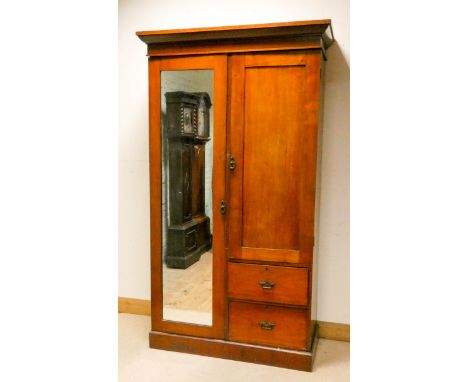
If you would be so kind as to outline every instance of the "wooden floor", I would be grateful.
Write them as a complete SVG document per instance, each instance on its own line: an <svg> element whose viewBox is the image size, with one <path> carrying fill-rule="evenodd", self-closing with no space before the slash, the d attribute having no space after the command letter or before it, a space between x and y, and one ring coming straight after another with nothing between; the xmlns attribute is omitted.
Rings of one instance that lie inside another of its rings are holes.
<svg viewBox="0 0 468 382"><path fill-rule="evenodd" d="M168 268L164 263L163 270L163 302L164 308L193 311L197 312L212 313L212 250L204 253L199 260L187 269L174 269Z"/></svg>

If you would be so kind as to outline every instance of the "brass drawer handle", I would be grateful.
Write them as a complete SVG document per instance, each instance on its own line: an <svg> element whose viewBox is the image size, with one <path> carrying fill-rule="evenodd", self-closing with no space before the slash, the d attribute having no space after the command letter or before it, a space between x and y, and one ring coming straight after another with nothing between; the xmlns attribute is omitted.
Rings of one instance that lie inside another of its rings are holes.
<svg viewBox="0 0 468 382"><path fill-rule="evenodd" d="M272 289L275 285L275 283L271 281L260 281L259 284L263 289Z"/></svg>
<svg viewBox="0 0 468 382"><path fill-rule="evenodd" d="M260 321L259 322L260 327L264 330L272 330L277 325L273 322L262 321L264 320Z"/></svg>

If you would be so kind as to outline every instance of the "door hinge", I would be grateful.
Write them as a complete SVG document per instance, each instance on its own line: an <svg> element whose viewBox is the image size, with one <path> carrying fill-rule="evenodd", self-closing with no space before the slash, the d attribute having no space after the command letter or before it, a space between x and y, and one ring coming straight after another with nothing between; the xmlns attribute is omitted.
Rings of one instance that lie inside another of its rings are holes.
<svg viewBox="0 0 468 382"><path fill-rule="evenodd" d="M236 166L236 162L234 157L232 156L234 155L230 155L229 164L229 168L231 172L235 170Z"/></svg>
<svg viewBox="0 0 468 382"><path fill-rule="evenodd" d="M222 215L225 215L226 209L226 205L224 200L222 200L220 206L220 211Z"/></svg>

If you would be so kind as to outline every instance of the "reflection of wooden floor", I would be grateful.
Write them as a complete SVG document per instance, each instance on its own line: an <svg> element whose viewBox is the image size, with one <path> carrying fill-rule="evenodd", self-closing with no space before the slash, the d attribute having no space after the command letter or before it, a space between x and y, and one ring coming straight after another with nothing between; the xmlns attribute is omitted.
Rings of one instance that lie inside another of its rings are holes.
<svg viewBox="0 0 468 382"><path fill-rule="evenodd" d="M163 268L163 304L165 308L189 310L199 312L207 312L211 313L212 309L212 253L211 250L202 255L199 261L195 263L187 269L174 269L168 268L164 263Z"/></svg>

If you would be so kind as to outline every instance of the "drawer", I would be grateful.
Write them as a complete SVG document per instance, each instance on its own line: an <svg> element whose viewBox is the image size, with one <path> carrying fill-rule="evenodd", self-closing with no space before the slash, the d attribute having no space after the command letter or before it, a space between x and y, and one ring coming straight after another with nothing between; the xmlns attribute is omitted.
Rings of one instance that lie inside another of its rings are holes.
<svg viewBox="0 0 468 382"><path fill-rule="evenodd" d="M229 297L256 301L271 302L295 305L307 305L308 301L308 268L298 268L277 266L234 263L228 263L228 293Z"/></svg>
<svg viewBox="0 0 468 382"><path fill-rule="evenodd" d="M260 304L237 302L231 302L229 306L229 339L233 341L300 350L306 350L307 346L307 338L310 324L310 320L307 309L291 308Z"/></svg>

